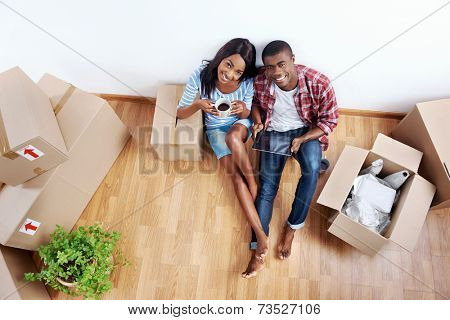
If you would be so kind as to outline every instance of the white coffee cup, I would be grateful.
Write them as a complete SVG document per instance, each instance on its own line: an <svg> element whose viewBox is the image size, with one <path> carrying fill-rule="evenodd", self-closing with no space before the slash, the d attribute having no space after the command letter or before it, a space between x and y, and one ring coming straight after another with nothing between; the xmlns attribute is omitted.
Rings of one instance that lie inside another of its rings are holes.
<svg viewBox="0 0 450 320"><path fill-rule="evenodd" d="M231 101L226 98L220 98L215 102L214 106L218 112L219 113L219 117L226 117L230 115L232 108L232 106ZM225 109L224 105L228 107Z"/></svg>

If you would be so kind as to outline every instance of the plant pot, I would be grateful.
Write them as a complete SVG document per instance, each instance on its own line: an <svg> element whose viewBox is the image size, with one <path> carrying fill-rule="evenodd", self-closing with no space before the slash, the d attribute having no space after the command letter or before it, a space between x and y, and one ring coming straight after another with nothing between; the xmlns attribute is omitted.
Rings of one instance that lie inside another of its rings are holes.
<svg viewBox="0 0 450 320"><path fill-rule="evenodd" d="M57 281L62 285L67 287L72 288L76 286L76 282L67 282L59 278L56 278Z"/></svg>

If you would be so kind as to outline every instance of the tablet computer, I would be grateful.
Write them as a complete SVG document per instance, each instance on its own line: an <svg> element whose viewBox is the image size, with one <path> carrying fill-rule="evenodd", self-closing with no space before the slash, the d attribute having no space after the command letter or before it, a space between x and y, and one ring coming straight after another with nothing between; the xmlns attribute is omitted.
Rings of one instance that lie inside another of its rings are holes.
<svg viewBox="0 0 450 320"><path fill-rule="evenodd" d="M252 149L258 151L271 153L288 156L291 156L292 154L291 150L292 138L284 133L275 131L271 131L261 130L257 135L253 144Z"/></svg>

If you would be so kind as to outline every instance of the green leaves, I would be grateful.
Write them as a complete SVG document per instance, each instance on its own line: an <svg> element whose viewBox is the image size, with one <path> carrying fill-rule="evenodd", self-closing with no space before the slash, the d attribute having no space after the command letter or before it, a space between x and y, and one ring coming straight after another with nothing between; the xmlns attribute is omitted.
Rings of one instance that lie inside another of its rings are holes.
<svg viewBox="0 0 450 320"><path fill-rule="evenodd" d="M82 226L70 233L66 232L62 227L58 226L52 234L50 242L46 245L42 246L37 250L44 263L44 269L38 273L25 273L24 278L29 281L37 281L42 280L48 285L55 289L74 296L78 296L82 295L87 299L99 299L101 296L112 288L112 282L108 279L115 265L128 265L129 263L123 258L121 250L114 251L117 242L120 238L119 232L109 232L103 229L99 224L97 224L87 227ZM57 279L67 282L77 283L74 287L70 288L61 284ZM117 256L115 263L114 262L113 256Z"/></svg>

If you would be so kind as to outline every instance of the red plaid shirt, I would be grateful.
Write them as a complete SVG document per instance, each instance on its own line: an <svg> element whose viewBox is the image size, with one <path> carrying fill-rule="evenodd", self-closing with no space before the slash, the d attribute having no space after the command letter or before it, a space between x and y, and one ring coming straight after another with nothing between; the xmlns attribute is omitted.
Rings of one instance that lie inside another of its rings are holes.
<svg viewBox="0 0 450 320"><path fill-rule="evenodd" d="M325 134L318 138L324 151L328 146L328 136L337 125L338 115L338 109L334 91L331 84L330 80L324 75L315 70L302 65L295 65L298 76L298 91L294 98L295 104L299 115L302 121L310 127L319 127ZM274 84L271 80L266 78L264 71L264 67L261 67L254 81L254 86L255 90L252 107L258 107L265 113L266 117L264 128L267 129L272 117L273 107L275 100Z"/></svg>

